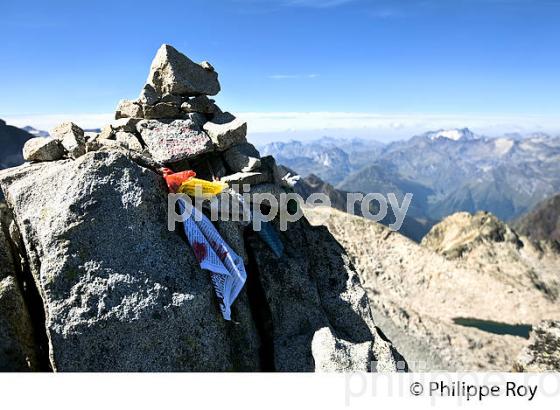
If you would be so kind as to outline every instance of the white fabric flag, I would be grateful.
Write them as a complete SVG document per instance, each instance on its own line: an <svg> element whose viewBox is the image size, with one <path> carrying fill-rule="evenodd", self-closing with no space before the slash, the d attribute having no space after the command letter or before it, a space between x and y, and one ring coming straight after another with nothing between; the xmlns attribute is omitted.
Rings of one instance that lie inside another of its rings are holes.
<svg viewBox="0 0 560 410"><path fill-rule="evenodd" d="M231 306L243 287L247 277L242 258L234 252L224 240L208 218L183 198L179 198L178 203L182 217L185 234L193 250L201 268L212 272L211 279L217 296L219 300L222 313L225 320L231 320Z"/></svg>

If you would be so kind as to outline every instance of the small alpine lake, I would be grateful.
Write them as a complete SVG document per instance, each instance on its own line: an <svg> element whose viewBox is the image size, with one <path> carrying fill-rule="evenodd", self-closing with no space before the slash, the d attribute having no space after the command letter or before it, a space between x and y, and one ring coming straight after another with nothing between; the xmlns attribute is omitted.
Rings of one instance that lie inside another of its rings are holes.
<svg viewBox="0 0 560 410"><path fill-rule="evenodd" d="M471 318L456 317L452 319L455 324L467 327L473 327L486 332L502 335L510 335L522 337L528 339L532 328L531 324L510 324L494 321Z"/></svg>

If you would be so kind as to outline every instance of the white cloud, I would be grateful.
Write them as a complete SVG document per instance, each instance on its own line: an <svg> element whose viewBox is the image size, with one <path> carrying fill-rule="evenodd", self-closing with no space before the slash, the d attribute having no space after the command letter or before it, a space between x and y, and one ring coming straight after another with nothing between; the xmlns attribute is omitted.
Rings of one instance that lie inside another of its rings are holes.
<svg viewBox="0 0 560 410"><path fill-rule="evenodd" d="M497 136L512 132L527 133L539 131L555 134L560 134L560 118L539 116L505 115L460 115L420 114L416 113L406 114L394 114L339 112L246 112L235 114L248 121L250 134L252 141L261 143L267 141L294 138L300 139L313 138L324 136L354 137L355 136L387 141L407 138L431 130L470 127L474 132L489 136Z"/></svg>

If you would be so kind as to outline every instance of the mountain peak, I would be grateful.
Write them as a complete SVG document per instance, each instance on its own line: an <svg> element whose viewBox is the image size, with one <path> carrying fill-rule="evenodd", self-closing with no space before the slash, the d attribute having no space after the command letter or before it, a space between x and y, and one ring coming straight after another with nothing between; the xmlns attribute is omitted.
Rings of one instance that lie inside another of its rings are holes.
<svg viewBox="0 0 560 410"><path fill-rule="evenodd" d="M22 128L25 131L31 134L36 137L48 137L49 135L50 134L46 131L40 130L35 128L31 126L26 126Z"/></svg>
<svg viewBox="0 0 560 410"><path fill-rule="evenodd" d="M442 129L435 131L428 132L424 134L427 137L432 140L446 139L455 141L464 140L473 140L481 138L467 128L463 128L461 129Z"/></svg>
<svg viewBox="0 0 560 410"><path fill-rule="evenodd" d="M520 247L521 243L517 235L510 227L488 212L480 211L475 214L471 214L467 212L459 212L447 217L433 227L429 233L422 239L422 245L450 259L458 258L469 252L476 245L483 242L506 242L514 244L515 247Z"/></svg>

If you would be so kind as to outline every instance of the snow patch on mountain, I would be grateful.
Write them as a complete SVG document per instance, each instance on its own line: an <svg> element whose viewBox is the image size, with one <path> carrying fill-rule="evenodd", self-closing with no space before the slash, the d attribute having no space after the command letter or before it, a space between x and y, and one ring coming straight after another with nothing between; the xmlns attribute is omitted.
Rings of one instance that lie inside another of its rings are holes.
<svg viewBox="0 0 560 410"><path fill-rule="evenodd" d="M22 128L25 131L31 134L36 137L48 137L49 135L50 134L46 131L37 129L31 126L26 126Z"/></svg>
<svg viewBox="0 0 560 410"><path fill-rule="evenodd" d="M426 133L425 136L432 140L445 139L456 141L463 140L473 140L481 138L467 128L462 129L455 129L443 130L443 129Z"/></svg>

